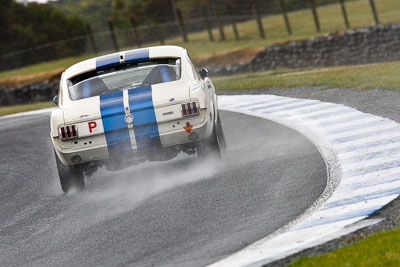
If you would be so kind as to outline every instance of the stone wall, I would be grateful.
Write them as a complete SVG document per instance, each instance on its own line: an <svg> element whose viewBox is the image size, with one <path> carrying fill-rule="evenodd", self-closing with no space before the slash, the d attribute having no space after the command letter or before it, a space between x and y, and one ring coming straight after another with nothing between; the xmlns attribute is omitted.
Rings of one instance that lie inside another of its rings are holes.
<svg viewBox="0 0 400 267"><path fill-rule="evenodd" d="M50 82L45 81L22 86L19 86L15 88L8 88L0 87L0 106L12 105L34 103L48 101L52 100L54 96L58 94L59 80L60 79L56 79Z"/></svg>
<svg viewBox="0 0 400 267"><path fill-rule="evenodd" d="M386 25L378 25L365 28L361 28L342 33L336 33L324 36L301 41L288 42L283 44L277 44L267 47L248 63L226 66L221 66L210 68L211 75L221 75L232 74L240 72L250 72L283 68L300 68L360 64L400 60L400 24L388 24Z"/></svg>
<svg viewBox="0 0 400 267"><path fill-rule="evenodd" d="M267 47L250 61L246 63L227 66L210 67L209 69L211 76L233 74L243 72L250 72L283 68L300 68L370 63L400 60L400 24L387 24L361 28L342 33L337 33L301 41L288 42L283 44L277 44ZM34 84L22 86L15 88L4 88L0 87L0 105L6 105L32 103L43 101L49 101L57 94L59 79L49 82L46 81Z"/></svg>

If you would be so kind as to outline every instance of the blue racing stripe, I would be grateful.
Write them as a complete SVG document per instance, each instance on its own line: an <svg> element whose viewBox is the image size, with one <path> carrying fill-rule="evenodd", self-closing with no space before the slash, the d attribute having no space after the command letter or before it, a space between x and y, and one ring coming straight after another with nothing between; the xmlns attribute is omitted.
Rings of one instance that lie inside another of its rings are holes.
<svg viewBox="0 0 400 267"><path fill-rule="evenodd" d="M125 114L123 100L123 91L118 91L108 94L100 95L100 106L101 114L108 150L110 157L118 156L120 152L125 151L131 151L131 144L129 132L127 125L124 120L125 118Z"/></svg>
<svg viewBox="0 0 400 267"><path fill-rule="evenodd" d="M114 53L112 54L99 57L96 58L96 69L100 69L106 67L118 64L120 63L120 54L118 53Z"/></svg>
<svg viewBox="0 0 400 267"><path fill-rule="evenodd" d="M138 49L130 50L125 52L125 62L137 61L140 60L149 59L149 49L147 48L141 48L143 49Z"/></svg>
<svg viewBox="0 0 400 267"><path fill-rule="evenodd" d="M128 90L130 111L134 118L134 122L133 124L135 135L137 147L138 150L141 150L149 148L160 148L161 144L158 127L155 114L152 97L152 86L146 86L144 87L136 88Z"/></svg>

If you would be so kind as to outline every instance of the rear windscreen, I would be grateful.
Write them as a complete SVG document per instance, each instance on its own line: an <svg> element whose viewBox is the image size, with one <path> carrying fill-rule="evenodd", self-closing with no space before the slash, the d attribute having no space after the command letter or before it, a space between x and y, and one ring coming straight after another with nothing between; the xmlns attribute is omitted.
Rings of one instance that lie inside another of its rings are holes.
<svg viewBox="0 0 400 267"><path fill-rule="evenodd" d="M181 66L179 58L168 58L166 59L157 59L144 61L140 62L126 63L100 70L91 71L72 78L67 81L70 98L73 100L77 100L109 93L109 92L135 88L143 86L157 84L179 80L181 75Z"/></svg>

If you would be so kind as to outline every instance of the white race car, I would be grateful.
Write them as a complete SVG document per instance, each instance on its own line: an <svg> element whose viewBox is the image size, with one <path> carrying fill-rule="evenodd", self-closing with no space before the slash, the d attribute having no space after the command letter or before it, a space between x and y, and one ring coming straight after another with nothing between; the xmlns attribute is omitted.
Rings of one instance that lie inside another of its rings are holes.
<svg viewBox="0 0 400 267"><path fill-rule="evenodd" d="M74 187L82 190L85 186L84 175L90 176L100 167L104 166L108 170L119 170L132 165L147 161L162 161L174 158L181 152L189 154L197 153L199 157L207 157L214 154L220 156L225 144L222 126L218 112L215 89L206 69L197 71L185 49L175 46L158 46L115 53L83 61L70 67L62 74L58 96L53 99L59 108L51 113L51 137L55 152L58 171L62 189L65 193Z"/></svg>

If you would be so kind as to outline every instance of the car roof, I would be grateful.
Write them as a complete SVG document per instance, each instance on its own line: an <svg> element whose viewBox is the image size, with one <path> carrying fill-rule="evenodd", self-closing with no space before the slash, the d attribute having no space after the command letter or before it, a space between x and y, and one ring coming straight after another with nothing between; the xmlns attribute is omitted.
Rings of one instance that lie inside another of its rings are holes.
<svg viewBox="0 0 400 267"><path fill-rule="evenodd" d="M67 69L65 71L62 78L65 79L69 79L80 74L99 69L109 66L116 65L125 62L141 60L159 58L169 58L167 57L177 58L178 57L183 58L186 53L186 49L178 46L167 45L165 46L157 46L123 51L105 55L103 56L97 57L82 61L73 65Z"/></svg>

